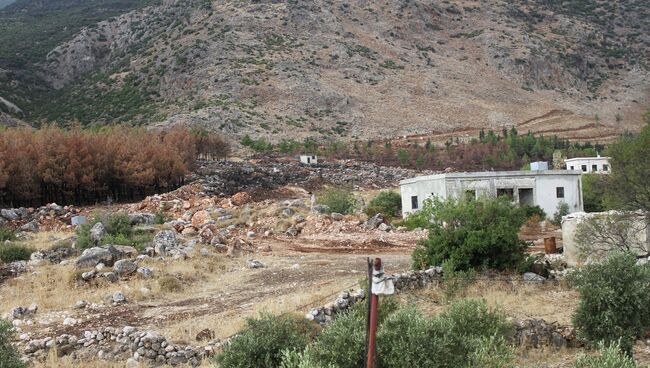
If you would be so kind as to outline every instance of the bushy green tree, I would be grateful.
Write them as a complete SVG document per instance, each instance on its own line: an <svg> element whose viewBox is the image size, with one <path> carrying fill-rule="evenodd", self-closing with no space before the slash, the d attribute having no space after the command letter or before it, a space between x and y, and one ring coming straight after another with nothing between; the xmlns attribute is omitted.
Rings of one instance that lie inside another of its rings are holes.
<svg viewBox="0 0 650 368"><path fill-rule="evenodd" d="M647 124L638 135L624 135L616 142L610 146L608 150L611 157L611 172L606 193L606 201L612 208L636 210L642 210L649 214L650 210L650 165L650 124Z"/></svg>
<svg viewBox="0 0 650 368"><path fill-rule="evenodd" d="M635 339L650 328L650 316L647 312L650 304L650 265L637 265L636 258L633 254L616 251L609 254L602 262L590 264L571 274L569 280L578 290L580 294L580 299L578 307L573 317L573 321L579 336L593 343L602 341L608 344L620 342L622 349L631 354Z"/></svg>
<svg viewBox="0 0 650 368"><path fill-rule="evenodd" d="M609 175L605 175L594 173L586 173L582 175L584 212L601 212L607 209L605 202L605 192Z"/></svg>
<svg viewBox="0 0 650 368"><path fill-rule="evenodd" d="M336 187L332 187L322 192L318 197L318 203L326 205L329 207L329 211L344 214L351 213L354 208L356 202L353 194L348 188Z"/></svg>
<svg viewBox="0 0 650 368"><path fill-rule="evenodd" d="M249 318L243 330L233 338L216 358L220 368L279 368L283 358L283 351L299 350L301 351L305 348L316 331L314 324L299 316L284 315L278 316L263 314L258 318Z"/></svg>
<svg viewBox="0 0 650 368"><path fill-rule="evenodd" d="M378 213L382 213L386 218L392 218L400 216L402 205L401 200L401 196L399 193L392 191L383 191L372 199L369 204L365 210L365 213L369 216L373 216Z"/></svg>
<svg viewBox="0 0 650 368"><path fill-rule="evenodd" d="M435 197L429 206L424 206L419 216L429 219L429 238L419 242L412 255L414 268L420 269L449 262L453 265L452 269L457 270L477 269L483 267L497 269L507 269L515 267L523 258L526 243L518 239L518 232L525 220L524 212L506 199L498 199L480 198L476 200L468 201L453 199L441 200Z"/></svg>
<svg viewBox="0 0 650 368"><path fill-rule="evenodd" d="M319 334L313 345L313 355L316 361L322 364L331 364L339 368L355 368L363 366L366 335L366 321L360 307L350 312L340 315L327 327Z"/></svg>
<svg viewBox="0 0 650 368"><path fill-rule="evenodd" d="M20 356L16 349L11 344L14 334L11 323L0 319L0 368L24 368L25 364L20 360Z"/></svg>
<svg viewBox="0 0 650 368"><path fill-rule="evenodd" d="M553 214L553 218L552 222L556 225L561 225L562 219L564 216L568 215L570 210L569 206L566 202L562 201L560 202L559 202L556 208L556 212Z"/></svg>

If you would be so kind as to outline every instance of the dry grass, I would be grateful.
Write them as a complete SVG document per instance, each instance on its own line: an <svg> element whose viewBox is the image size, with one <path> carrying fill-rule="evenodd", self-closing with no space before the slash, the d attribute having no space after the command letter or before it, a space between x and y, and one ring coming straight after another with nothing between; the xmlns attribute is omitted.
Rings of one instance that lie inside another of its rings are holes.
<svg viewBox="0 0 650 368"><path fill-rule="evenodd" d="M549 283L540 285L536 284L526 284L518 282L511 283L499 281L480 280L471 284L464 290L458 293L455 297L482 298L492 307L497 307L510 316L517 319L532 318L541 318L549 322L556 322L563 325L571 325L571 317L578 303L578 293L562 284ZM436 314L441 312L448 301L444 294L444 286L431 286L427 289L402 296L408 302L417 304L422 310L430 314Z"/></svg>
<svg viewBox="0 0 650 368"><path fill-rule="evenodd" d="M74 235L74 232L63 232L49 231L40 232L34 233L29 234L30 238L26 240L22 241L18 241L17 243L29 246L37 250L44 250L52 248L55 245L61 240L69 237Z"/></svg>

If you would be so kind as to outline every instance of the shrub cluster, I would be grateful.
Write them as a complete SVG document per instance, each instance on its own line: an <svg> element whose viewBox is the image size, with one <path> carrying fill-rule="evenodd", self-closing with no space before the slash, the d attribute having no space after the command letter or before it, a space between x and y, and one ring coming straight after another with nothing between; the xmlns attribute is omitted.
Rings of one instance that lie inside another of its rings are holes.
<svg viewBox="0 0 650 368"><path fill-rule="evenodd" d="M18 244L12 243L4 244L0 243L0 260L7 263L24 260L29 260L31 255L34 250L30 247Z"/></svg>
<svg viewBox="0 0 650 368"><path fill-rule="evenodd" d="M631 355L633 345L635 340L650 328L650 315L646 312L650 303L650 265L637 265L636 258L633 254L616 251L609 254L602 262L590 264L570 274L569 280L578 290L580 294L580 301L574 316L573 321L579 336L593 343L603 342L608 345L620 342L621 348Z"/></svg>
<svg viewBox="0 0 650 368"><path fill-rule="evenodd" d="M244 329L236 335L216 358L220 368L275 368L280 366L285 351L298 350L302 351L316 332L316 326L302 317L289 315L275 316L268 314L263 314L258 318L251 318L247 320Z"/></svg>
<svg viewBox="0 0 650 368"><path fill-rule="evenodd" d="M152 240L152 235L149 231L133 229L128 215L121 213L115 213L113 214L101 214L93 216L91 219L77 228L77 235L76 246L81 249L84 249L103 244L126 245L133 246L141 251L145 245ZM102 244L95 244L90 237L90 231L94 225L101 222L104 226L107 234L102 240Z"/></svg>
<svg viewBox="0 0 650 368"><path fill-rule="evenodd" d="M484 268L504 270L516 267L524 257L524 251L527 245L518 238L518 232L526 219L522 209L517 207L508 200L501 198L494 199L482 198L475 200L459 200L451 198L446 200L434 198L416 215L420 219L427 219L429 230L429 238L419 242L412 256L415 269L421 269L446 263L454 270L464 270Z"/></svg>
<svg viewBox="0 0 650 368"><path fill-rule="evenodd" d="M502 313L489 309L483 300L463 300L452 304L446 312L434 318L427 318L412 307L398 309L395 302L383 303L391 298L382 299L378 321L377 347L378 365L385 368L442 367L511 367L513 354L505 339L512 327ZM364 306L355 306L348 312L339 316L310 342L314 330L305 321L287 317L276 317L264 315L259 319L249 320L246 327L217 358L222 367L338 368L359 368L364 362L366 319Z"/></svg>
<svg viewBox="0 0 650 368"><path fill-rule="evenodd" d="M0 242L4 242L8 240L10 241L16 239L14 230L8 227L0 226Z"/></svg>
<svg viewBox="0 0 650 368"><path fill-rule="evenodd" d="M399 193L392 191L383 191L372 199L365 210L366 214L371 217L380 212L385 218L389 219L399 217L402 209L401 196Z"/></svg>
<svg viewBox="0 0 650 368"><path fill-rule="evenodd" d="M319 193L317 201L321 204L328 206L330 212L334 212L344 214L348 214L352 212L356 203L355 197L349 188L333 187L322 191L324 192Z"/></svg>
<svg viewBox="0 0 650 368"><path fill-rule="evenodd" d="M13 328L10 322L0 319L0 368L24 368L25 364L21 361L19 352L11 345L14 333Z"/></svg>

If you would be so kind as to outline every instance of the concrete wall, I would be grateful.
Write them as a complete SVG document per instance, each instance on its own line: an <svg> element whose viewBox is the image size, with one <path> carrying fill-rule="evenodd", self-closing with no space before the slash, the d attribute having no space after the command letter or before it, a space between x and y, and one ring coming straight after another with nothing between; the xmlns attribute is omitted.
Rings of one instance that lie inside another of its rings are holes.
<svg viewBox="0 0 650 368"><path fill-rule="evenodd" d="M476 197L486 196L493 198L497 196L499 189L511 189L514 203L520 203L519 189L529 189L532 193L531 204L540 206L550 217L554 214L559 203L563 201L569 204L570 212L583 211L581 184L581 175L567 175L560 171L561 174L541 174L537 172L518 172L513 174L485 173L476 173L464 175L460 174L454 174L450 175L442 174L406 180L401 183L402 209L403 217L415 211L411 205L411 196L418 196L418 210L422 208L422 201L435 195L443 199L449 197L462 198L467 191L474 190ZM564 198L557 198L556 187L564 187Z"/></svg>
<svg viewBox="0 0 650 368"><path fill-rule="evenodd" d="M546 212L547 216L552 216L556 211L557 207L560 202L564 202L568 204L570 213L583 211L581 176L576 175L574 176L541 176L536 179L535 202L540 207ZM564 187L564 198L557 198L557 187Z"/></svg>
<svg viewBox="0 0 650 368"><path fill-rule="evenodd" d="M301 155L300 158L300 162L304 164L316 164L318 163L318 159L317 156L303 155Z"/></svg>
<svg viewBox="0 0 650 368"><path fill-rule="evenodd" d="M609 212L589 213L581 212L573 213L563 218L562 225L562 231L563 253L568 265L575 266L585 262L587 257L591 256L595 258L603 255L595 253L590 255L581 255L575 238L576 230L579 224L586 219L601 216L607 216L616 212L614 210ZM645 250L650 252L650 240L649 233L650 229L646 221L646 217L635 213L634 229L631 229L630 236L635 237L638 244L645 244ZM599 248L603 248L601 245Z"/></svg>
<svg viewBox="0 0 650 368"><path fill-rule="evenodd" d="M411 213L421 209L424 201L425 200L433 196L437 196L441 198L446 198L447 192L445 184L445 180L443 176L438 177L430 180L413 182L413 183L406 185L401 185L402 207L402 213L404 217ZM418 196L418 209L413 209L411 206L411 196Z"/></svg>
<svg viewBox="0 0 650 368"><path fill-rule="evenodd" d="M596 172L607 172L611 171L611 167L609 163L609 157L592 157L590 158L577 158L573 159L565 160L567 170L574 170L588 172L594 172L593 165L597 166ZM603 165L608 165L608 170L606 171L603 170ZM582 170L582 165L586 165L586 171ZM573 169L570 168L573 167Z"/></svg>

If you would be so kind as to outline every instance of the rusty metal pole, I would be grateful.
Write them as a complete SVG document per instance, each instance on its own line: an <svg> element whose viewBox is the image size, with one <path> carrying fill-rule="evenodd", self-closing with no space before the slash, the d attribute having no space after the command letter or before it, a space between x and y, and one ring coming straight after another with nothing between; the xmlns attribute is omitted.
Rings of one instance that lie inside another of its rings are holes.
<svg viewBox="0 0 650 368"><path fill-rule="evenodd" d="M368 355L369 347L368 342L369 344L368 338L370 331L370 320L371 300L372 278L373 263L369 256L367 259L367 269L368 285L368 289L366 297L367 303L367 309L366 332L366 340L364 356L364 367L368 367L368 361L367 357Z"/></svg>
<svg viewBox="0 0 650 368"><path fill-rule="evenodd" d="M371 301L369 314L370 316L370 327L368 337L368 347L367 364L367 368L373 368L373 364L375 353L376 344L375 337L376 339L377 319L378 299L378 295L372 294L372 288L369 292L369 296ZM375 258L374 263L374 269L378 271L381 270L381 258Z"/></svg>

